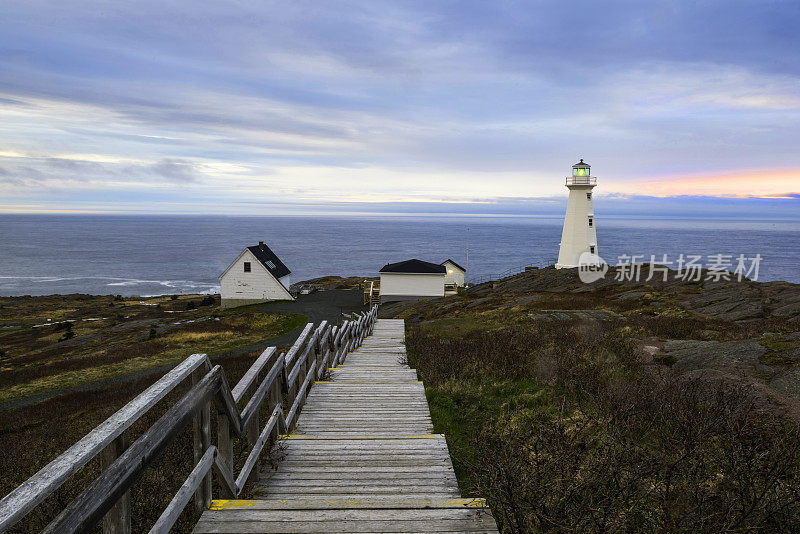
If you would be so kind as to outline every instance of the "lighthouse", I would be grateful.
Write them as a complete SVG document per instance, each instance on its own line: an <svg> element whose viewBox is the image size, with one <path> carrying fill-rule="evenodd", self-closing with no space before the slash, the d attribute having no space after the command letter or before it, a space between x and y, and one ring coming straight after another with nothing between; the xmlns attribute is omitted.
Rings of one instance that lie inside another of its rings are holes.
<svg viewBox="0 0 800 534"><path fill-rule="evenodd" d="M577 267L581 254L588 253L594 255L598 254L595 219L593 208L592 191L596 184L596 179L590 175L590 166L581 159L578 163L572 166L572 174L566 178L566 186L569 190L569 195L556 268L564 268Z"/></svg>

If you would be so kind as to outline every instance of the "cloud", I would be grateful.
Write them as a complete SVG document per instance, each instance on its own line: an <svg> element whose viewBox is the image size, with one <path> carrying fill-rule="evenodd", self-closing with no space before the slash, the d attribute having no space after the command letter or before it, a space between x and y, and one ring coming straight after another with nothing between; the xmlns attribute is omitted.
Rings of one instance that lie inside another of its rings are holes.
<svg viewBox="0 0 800 534"><path fill-rule="evenodd" d="M190 183L193 203L223 196L233 202L257 195L274 202L289 194L310 202L333 202L346 196L383 203L413 199L454 203L474 198L546 197L563 194L562 179L578 156L591 161L607 190L663 195L691 191L724 194L709 182L679 182L680 178L799 168L800 68L799 8L788 2L723 1L670 3L590 2L412 2L249 3L223 1L199 6L186 0L104 4L100 10L92 2L32 0L0 7L0 162L17 181L1 191L19 198L41 198L69 187L89 194L144 194L143 202L157 202L157 192L186 195ZM774 195L795 191L771 180L737 181L734 194Z"/></svg>
<svg viewBox="0 0 800 534"><path fill-rule="evenodd" d="M153 165L149 166L148 170L154 174L163 178L167 181L180 183L197 181L198 175L195 165L189 162L169 159L164 159Z"/></svg>

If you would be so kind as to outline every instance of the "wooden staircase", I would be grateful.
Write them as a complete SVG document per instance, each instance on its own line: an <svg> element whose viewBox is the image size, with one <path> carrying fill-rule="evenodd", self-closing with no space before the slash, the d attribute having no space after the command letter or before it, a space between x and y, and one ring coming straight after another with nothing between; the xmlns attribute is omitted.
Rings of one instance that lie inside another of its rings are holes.
<svg viewBox="0 0 800 534"><path fill-rule="evenodd" d="M316 533L341 532L497 532L497 527L483 500L461 498L444 436L434 434L423 384L417 380L416 372L405 365L404 324L402 320L377 320L373 335L365 339L361 347L349 354L344 364L330 370L331 379L316 382L309 395L294 433L284 437L273 450L276 464L261 471L253 500L214 501L194 530L198 533L247 532Z"/></svg>
<svg viewBox="0 0 800 534"><path fill-rule="evenodd" d="M380 280L364 280L363 285L364 292L363 295L363 304L371 307L380 305Z"/></svg>

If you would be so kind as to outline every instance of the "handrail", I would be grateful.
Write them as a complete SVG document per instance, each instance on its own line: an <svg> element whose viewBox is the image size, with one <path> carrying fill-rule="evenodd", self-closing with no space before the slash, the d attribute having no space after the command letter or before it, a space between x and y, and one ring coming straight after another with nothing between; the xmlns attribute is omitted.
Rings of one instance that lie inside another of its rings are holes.
<svg viewBox="0 0 800 534"><path fill-rule="evenodd" d="M373 331L378 308L374 306L356 320L332 327L325 320L315 328L313 323L308 323L287 353L278 355L276 347L269 347L261 354L233 388L229 387L221 366L213 366L205 354L194 353L0 501L0 533L12 527L93 458L102 453L107 460L101 473L45 528L44 532L62 533L87 531L105 516L104 530L130 532L130 509L116 514L117 508L131 506L126 497L131 486L184 428L194 421L195 445L195 467L150 531L154 533L167 533L194 494L198 506L206 507L211 503L212 470L227 497L235 498L240 495L256 467L264 447L292 429L313 383L329 365L336 366ZM163 398L191 376L194 385L135 441L127 447L127 429ZM248 439L250 451L239 474L234 479L232 438ZM210 411L212 403L216 408L218 426L216 446L211 444ZM268 404L271 414L263 430L259 430L259 412L264 403ZM237 405L254 386L255 390L241 412ZM290 410L284 415L286 405Z"/></svg>
<svg viewBox="0 0 800 534"><path fill-rule="evenodd" d="M528 269L533 268L542 268L553 264L554 263L542 262L535 263L532 263L510 268L500 273L484 275L470 280L467 290L481 284L506 278L524 272Z"/></svg>
<svg viewBox="0 0 800 534"><path fill-rule="evenodd" d="M194 354L185 360L60 455L15 489L0 501L0 533L15 523L51 494L76 472L109 445L159 401L202 365L210 369L209 362L205 354Z"/></svg>

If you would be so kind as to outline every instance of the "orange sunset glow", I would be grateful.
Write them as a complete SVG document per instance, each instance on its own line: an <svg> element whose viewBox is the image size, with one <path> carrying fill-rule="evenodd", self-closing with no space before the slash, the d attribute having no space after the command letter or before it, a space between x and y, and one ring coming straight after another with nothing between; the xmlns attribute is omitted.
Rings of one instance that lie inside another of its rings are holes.
<svg viewBox="0 0 800 534"><path fill-rule="evenodd" d="M724 174L702 175L683 177L666 178L661 180L640 182L635 185L635 193L660 197L687 195L730 197L787 198L791 196L800 194L800 170L763 170Z"/></svg>

